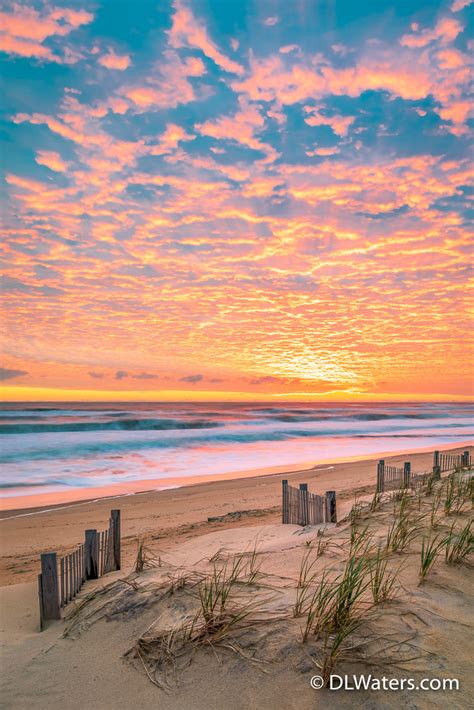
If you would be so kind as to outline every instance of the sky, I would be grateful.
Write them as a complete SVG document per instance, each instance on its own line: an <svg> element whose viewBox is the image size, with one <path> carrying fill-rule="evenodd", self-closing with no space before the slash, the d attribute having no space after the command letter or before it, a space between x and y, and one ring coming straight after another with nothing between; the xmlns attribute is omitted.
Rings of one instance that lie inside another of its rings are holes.
<svg viewBox="0 0 474 710"><path fill-rule="evenodd" d="M197 400L343 400L464 399L472 392L472 354L469 280L471 260L472 177L470 155L473 120L468 92L473 48L472 5L468 0L376 0L118 0L55 2L0 3L0 54L3 97L0 118L2 226L3 359L0 374L5 400Z"/></svg>

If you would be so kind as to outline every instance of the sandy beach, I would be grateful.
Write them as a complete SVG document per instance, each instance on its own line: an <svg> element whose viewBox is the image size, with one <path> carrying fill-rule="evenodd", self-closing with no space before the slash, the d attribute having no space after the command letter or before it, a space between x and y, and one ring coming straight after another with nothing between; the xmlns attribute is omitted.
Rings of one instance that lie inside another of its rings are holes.
<svg viewBox="0 0 474 710"><path fill-rule="evenodd" d="M326 461L315 464L309 461L306 466L280 467L242 472L233 477L228 475L187 479L182 487L126 495L123 486L119 489L107 489L110 497L94 498L102 491L92 491L92 499L62 505L55 494L41 498L24 499L22 508L0 511L1 550L0 563L0 586L35 580L39 570L39 556L42 552L55 551L60 555L73 549L82 539L86 528L104 529L112 508L120 508L122 512L122 550L126 567L134 558L137 538L152 536L164 550L173 540L201 535L216 527L221 528L250 525L263 521L279 521L281 500L281 480L286 477L291 485L307 482L312 492L321 493L331 489L336 491L343 511L352 506L355 495L364 496L375 491L376 461L383 456L389 464L402 465L405 460L410 460L414 472L429 470L432 464L432 450L413 453L381 454L375 458L365 458L342 462ZM209 523L207 518L223 516L239 511L243 515L237 520ZM447 450L459 453L470 448L467 443ZM23 505L35 500L37 504L34 508Z"/></svg>
<svg viewBox="0 0 474 710"><path fill-rule="evenodd" d="M1 586L3 695L5 708L94 708L101 710L159 706L171 710L186 708L292 708L315 707L351 707L351 693L314 692L308 678L319 669L309 645L301 644L301 624L289 624L289 615L304 553L321 547L318 527L308 528L280 524L281 479L286 478L294 485L307 481L312 492L337 491L339 524L326 526L324 552L317 552L315 570L339 565L355 529L347 516L357 500L363 508L374 495L376 459L321 464L288 472L263 471L235 479L209 482L172 489L42 508L9 510L2 513ZM260 581L252 594L262 595L266 615L237 637L239 653L212 647L198 652L163 678L171 687L164 690L149 682L147 666L131 650L150 625L179 623L195 596L193 579L208 572L214 562L250 552L258 548ZM401 649L406 635L423 658L403 672L403 664L391 674L462 677L463 693L449 699L453 708L468 708L471 643L466 634L472 609L470 570L464 566L436 568L431 585L417 586L419 558L410 553L403 562L401 577L403 595L370 623L373 629L396 635ZM122 509L122 570L85 585L77 600L66 608L64 621L52 624L42 633L38 632L37 572L40 552L55 550L62 555L80 542L85 528L103 528L112 507ZM390 465L410 460L414 472L428 471L432 462L432 451L385 456ZM385 534L383 526L392 514L393 503L387 503L371 516L364 514L376 540ZM418 708L445 707L446 694L426 693L411 706ZM139 576L133 573L138 538L144 540L148 564ZM394 707L411 696L385 693L380 707ZM464 446L449 450L457 453L474 447ZM368 669L358 661L359 673ZM420 498L417 516L423 517ZM409 656L408 645L400 655ZM265 631L269 619L276 622Z"/></svg>

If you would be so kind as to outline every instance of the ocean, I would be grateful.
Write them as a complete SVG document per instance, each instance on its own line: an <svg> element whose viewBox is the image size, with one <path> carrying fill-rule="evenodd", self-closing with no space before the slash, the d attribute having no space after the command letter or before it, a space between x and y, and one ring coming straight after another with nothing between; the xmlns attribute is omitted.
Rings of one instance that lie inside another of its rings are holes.
<svg viewBox="0 0 474 710"><path fill-rule="evenodd" d="M167 479L187 479L200 475L227 474L258 468L324 461L349 457L449 445L454 446L472 440L474 405L457 403L323 404L292 403L228 404L204 403L44 404L33 404L3 404L0 409L0 458L2 465L1 489L4 498L47 493L65 493L81 489L102 488L117 484L137 484L137 490L143 490L144 482L153 482L152 488L168 488Z"/></svg>

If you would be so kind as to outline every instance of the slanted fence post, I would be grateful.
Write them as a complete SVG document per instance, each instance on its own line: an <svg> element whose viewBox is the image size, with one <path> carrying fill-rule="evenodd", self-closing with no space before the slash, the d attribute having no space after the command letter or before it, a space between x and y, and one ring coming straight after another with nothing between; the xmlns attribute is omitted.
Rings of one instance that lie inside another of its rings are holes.
<svg viewBox="0 0 474 710"><path fill-rule="evenodd" d="M337 522L336 495L336 491L326 491L325 495L326 511L326 522L335 523Z"/></svg>
<svg viewBox="0 0 474 710"><path fill-rule="evenodd" d="M308 508L308 484L302 483L299 487L299 508L298 512L299 524L303 526L309 525L308 524L309 513Z"/></svg>
<svg viewBox="0 0 474 710"><path fill-rule="evenodd" d="M57 560L56 552L46 553L41 554L41 573L38 578L40 603L40 623L42 629L45 621L56 620L61 618L59 595Z"/></svg>
<svg viewBox="0 0 474 710"><path fill-rule="evenodd" d="M289 521L288 519L289 515L288 504L289 504L288 497L288 480L282 480L282 523L286 525Z"/></svg>
<svg viewBox="0 0 474 710"><path fill-rule="evenodd" d="M438 451L434 451L433 470L433 476L435 480L439 480L441 477L440 456L440 452Z"/></svg>
<svg viewBox="0 0 474 710"><path fill-rule="evenodd" d="M384 477L385 461L383 460L379 460L377 466L377 484L376 491L379 492L384 492Z"/></svg>
<svg viewBox="0 0 474 710"><path fill-rule="evenodd" d="M407 489L410 485L411 466L410 462L406 462L404 463L403 476L403 487Z"/></svg>
<svg viewBox="0 0 474 710"><path fill-rule="evenodd" d="M98 578L98 557L97 552L98 552L96 539L97 537L97 529L89 529L85 531L85 544L84 548L85 560L85 576L86 580Z"/></svg>
<svg viewBox="0 0 474 710"><path fill-rule="evenodd" d="M112 548L113 550L113 570L121 570L121 535L120 512L119 508L111 511L112 528L113 544Z"/></svg>

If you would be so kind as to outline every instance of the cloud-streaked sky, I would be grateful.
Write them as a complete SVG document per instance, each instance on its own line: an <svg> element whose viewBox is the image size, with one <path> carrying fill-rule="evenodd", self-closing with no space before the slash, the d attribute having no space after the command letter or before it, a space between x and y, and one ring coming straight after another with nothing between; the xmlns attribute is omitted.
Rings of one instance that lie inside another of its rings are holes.
<svg viewBox="0 0 474 710"><path fill-rule="evenodd" d="M468 309L472 180L469 151L473 122L468 91L473 44L470 1L234 0L89 0L59 3L25 1L4 3L0 15L0 53L4 90L0 130L2 156L4 347L2 377L7 398L208 398L329 397L393 398L468 395L472 383Z"/></svg>

